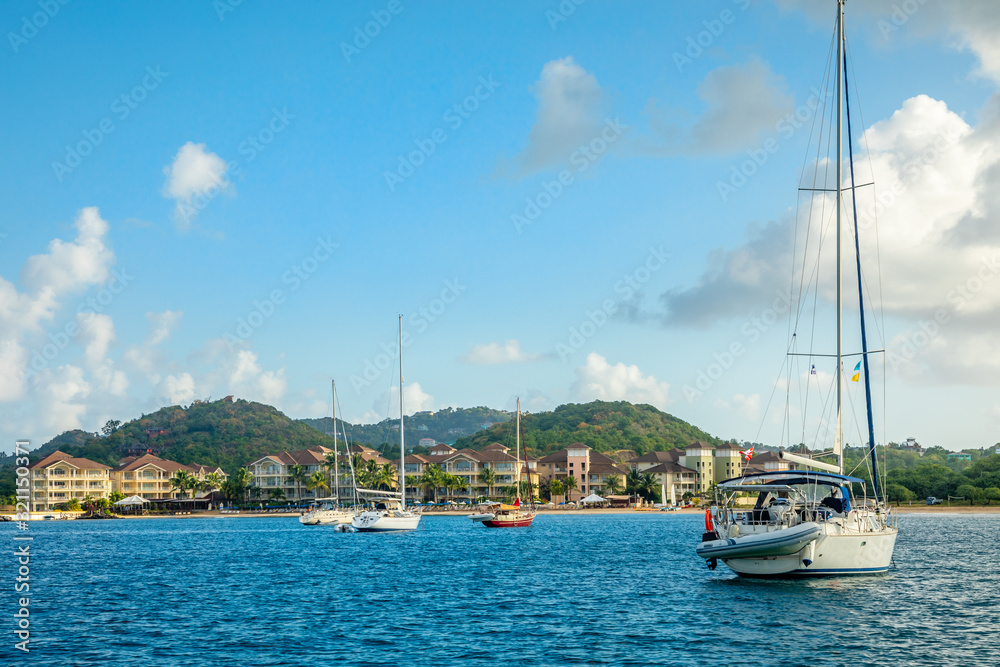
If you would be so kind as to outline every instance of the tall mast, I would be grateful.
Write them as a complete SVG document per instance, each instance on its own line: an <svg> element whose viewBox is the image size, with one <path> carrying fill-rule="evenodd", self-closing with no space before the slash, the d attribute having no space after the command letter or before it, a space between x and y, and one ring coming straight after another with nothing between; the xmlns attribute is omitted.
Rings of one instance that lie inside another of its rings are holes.
<svg viewBox="0 0 1000 667"><path fill-rule="evenodd" d="M401 509L405 511L406 507L405 502L405 449L404 426L403 409L404 411L403 398L403 383L402 360L402 335L401 322L402 316L400 313L399 318L399 375L400 429L400 448L401 452L400 473Z"/></svg>
<svg viewBox="0 0 1000 667"><path fill-rule="evenodd" d="M838 45L836 93L837 97L836 138L836 268L837 291L836 295L837 363L837 417L834 448L838 468L843 469L843 407L842 403L843 383L843 306L842 283L842 197L841 191L843 150L842 142L843 78L844 74L842 65L844 53L843 16L844 0L838 0L837 29L837 41Z"/></svg>
<svg viewBox="0 0 1000 667"><path fill-rule="evenodd" d="M516 433L515 437L516 441L516 486L517 492L516 497L520 500L520 474L521 470L520 453L520 423L519 396L516 402Z"/></svg>
<svg viewBox="0 0 1000 667"><path fill-rule="evenodd" d="M335 491L336 503L338 508L340 503L339 480L339 456L337 444L336 402L335 381L331 379L332 392L332 396L334 436L334 443Z"/></svg>

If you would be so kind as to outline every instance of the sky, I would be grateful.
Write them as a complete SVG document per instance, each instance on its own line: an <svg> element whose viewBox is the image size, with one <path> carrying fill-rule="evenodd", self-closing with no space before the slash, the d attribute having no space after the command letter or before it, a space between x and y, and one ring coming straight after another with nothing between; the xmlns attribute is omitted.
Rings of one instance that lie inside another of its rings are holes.
<svg viewBox="0 0 1000 667"><path fill-rule="evenodd" d="M36 0L0 4L0 109L0 427L5 449L21 438L37 446L69 428L97 431L108 419L130 420L165 406L232 395L273 405L295 419L329 415L331 378L346 420L375 422L398 411L397 316L402 315L405 412L477 406L538 411L596 399L649 403L720 437L777 444L824 438L835 361L786 356L790 338L816 334L814 351L830 352L832 293L827 283L815 290L816 320L789 299L802 218L801 173L817 144L835 6L830 0L611 2L572 0L513 3L299 2L209 1L143 3ZM882 303L869 320L871 358L877 439L976 449L1000 441L1000 279L997 180L1000 175L1000 5L989 1L875 0L847 4L855 160L859 182L876 182L858 202L862 225L866 289ZM863 385L847 383L847 442L863 442ZM785 391L809 381L820 399L785 398ZM819 415L791 429L781 414L801 415L819 404ZM857 324L847 324L844 351L860 351Z"/></svg>

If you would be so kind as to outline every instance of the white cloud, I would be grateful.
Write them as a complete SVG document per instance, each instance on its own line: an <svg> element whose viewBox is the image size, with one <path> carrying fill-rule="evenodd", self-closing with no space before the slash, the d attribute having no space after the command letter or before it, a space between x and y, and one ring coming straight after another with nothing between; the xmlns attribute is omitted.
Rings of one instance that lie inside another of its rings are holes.
<svg viewBox="0 0 1000 667"><path fill-rule="evenodd" d="M391 387L374 401L372 408L358 419L358 423L377 423L385 419L397 419L399 415L399 392L398 387ZM404 383L404 410L406 415L411 415L417 412L431 410L434 406L434 398L423 390L418 382Z"/></svg>
<svg viewBox="0 0 1000 667"><path fill-rule="evenodd" d="M96 206L81 209L75 224L77 235L73 243L55 239L49 243L49 253L30 257L25 263L21 272L21 282L41 299L51 294L53 298L60 293L75 291L88 286L103 283L108 277L108 273L114 258L113 252L104 245L104 239L109 229L108 223L102 219Z"/></svg>
<svg viewBox="0 0 1000 667"><path fill-rule="evenodd" d="M522 350L520 342L515 339L510 339L502 344L495 342L473 346L462 358L462 362L470 364L489 365L538 361L543 358L541 354L528 354Z"/></svg>
<svg viewBox="0 0 1000 667"><path fill-rule="evenodd" d="M192 402L196 396L194 379L189 373L185 372L178 375L168 375L161 383L159 389L167 405L179 405Z"/></svg>
<svg viewBox="0 0 1000 667"><path fill-rule="evenodd" d="M257 355L251 351L244 349L236 352L235 360L230 360L230 372L227 385L229 392L250 400L254 400L273 405L279 404L284 395L287 385L283 368L276 371L264 371L258 363Z"/></svg>
<svg viewBox="0 0 1000 667"><path fill-rule="evenodd" d="M215 196L218 192L231 190L232 186L228 178L226 162L216 154L208 151L205 144L198 144L188 142L180 148L171 165L164 167L163 171L167 178L162 191L163 195L176 201L176 213L178 221L182 226L187 226L205 201Z"/></svg>
<svg viewBox="0 0 1000 667"><path fill-rule="evenodd" d="M0 401L10 401L22 398L27 388L26 382L32 369L36 372L48 368L70 343L70 337L61 331L53 331L50 338L42 325L51 323L67 297L108 281L115 254L104 244L109 226L100 216L98 209L90 207L80 211L75 222L76 238L71 242L55 239L49 243L48 253L30 256L20 270L20 280L27 290L21 293L12 282L0 277L0 384Z"/></svg>
<svg viewBox="0 0 1000 667"><path fill-rule="evenodd" d="M720 398L715 400L714 407L720 410L730 410L742 416L751 421L757 421L760 416L760 394L754 394L748 395L740 394L735 394L729 402Z"/></svg>
<svg viewBox="0 0 1000 667"><path fill-rule="evenodd" d="M595 399L609 401L625 400L634 403L647 403L661 409L665 408L669 402L668 396L669 385L650 375L644 375L636 365L626 365L620 362L612 366L607 362L606 358L592 351L586 358L585 365L576 369L576 380L571 390L579 400L587 401Z"/></svg>
<svg viewBox="0 0 1000 667"><path fill-rule="evenodd" d="M605 95L593 74L586 71L570 56L545 63L534 89L538 102L538 110L535 122L529 134L527 147L518 158L518 170L521 176L567 162L574 151L598 136L603 125L606 105Z"/></svg>
<svg viewBox="0 0 1000 667"><path fill-rule="evenodd" d="M37 390L36 408L41 426L54 435L66 430L77 429L83 426L82 419L88 410L85 401L91 393L90 384L85 380L83 369L71 365L59 366L56 370L46 369L35 377L33 383Z"/></svg>
<svg viewBox="0 0 1000 667"><path fill-rule="evenodd" d="M697 89L697 94L704 104L704 111L692 120L688 111L669 110L650 104L650 124L653 135L643 147L647 152L670 154L732 153L757 146L768 136L775 134L777 123L794 109L794 102L782 77L775 75L766 63L753 58L746 63L716 68L708 73Z"/></svg>
<svg viewBox="0 0 1000 667"><path fill-rule="evenodd" d="M147 312L146 317L151 325L151 329L146 341L146 345L151 346L156 346L168 338L173 330L178 326L183 316L183 311L175 311L167 310L161 313Z"/></svg>

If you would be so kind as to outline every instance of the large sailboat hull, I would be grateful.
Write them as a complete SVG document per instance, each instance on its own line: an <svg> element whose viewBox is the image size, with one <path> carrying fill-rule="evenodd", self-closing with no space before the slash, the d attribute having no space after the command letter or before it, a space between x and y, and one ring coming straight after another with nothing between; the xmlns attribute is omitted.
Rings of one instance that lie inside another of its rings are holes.
<svg viewBox="0 0 1000 667"><path fill-rule="evenodd" d="M314 510L299 517L299 521L304 525L334 525L351 524L354 517L353 512L341 510Z"/></svg>
<svg viewBox="0 0 1000 667"><path fill-rule="evenodd" d="M886 572L891 566L895 542L898 534L894 527L880 532L845 534L826 533L798 552L786 555L733 558L720 558L728 567L741 576L756 577L809 577L867 575Z"/></svg>
<svg viewBox="0 0 1000 667"><path fill-rule="evenodd" d="M417 529L421 518L419 514L406 513L405 515L397 515L392 513L378 512L365 512L351 520L352 526L360 532L378 532L411 531Z"/></svg>

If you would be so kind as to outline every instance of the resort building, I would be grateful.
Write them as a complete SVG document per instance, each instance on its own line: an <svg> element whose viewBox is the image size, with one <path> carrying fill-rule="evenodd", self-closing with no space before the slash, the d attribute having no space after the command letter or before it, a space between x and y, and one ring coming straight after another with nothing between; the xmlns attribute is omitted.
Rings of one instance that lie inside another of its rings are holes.
<svg viewBox="0 0 1000 667"><path fill-rule="evenodd" d="M327 472L325 465L327 453L333 452L329 449L319 446L308 449L267 455L244 466L254 475L254 484L260 488L265 499L274 490L279 489L285 499L294 502L310 501L318 497L327 496L330 492L322 488L319 495L313 490L308 489L306 480L318 471ZM373 450L358 446L351 447L365 458L382 458ZM301 466L305 477L297 483L292 477L296 465Z"/></svg>
<svg viewBox="0 0 1000 667"><path fill-rule="evenodd" d="M410 455L406 457L407 496L413 498L436 494L440 498L459 500L471 500L492 494L496 496L498 487L514 485L517 474L518 461L508 448L499 443L492 443L479 452L469 449L456 450L448 445L436 444L428 455ZM417 488L416 481L432 466L436 466L446 473L458 477L464 486L448 489ZM520 462L522 481L529 479L536 490L539 480L536 459L528 457L527 464ZM493 469L495 476L492 485L487 485L479 476L487 468ZM394 462L398 476L399 461Z"/></svg>
<svg viewBox="0 0 1000 667"><path fill-rule="evenodd" d="M706 493L716 481L715 475L714 454L715 446L702 442L695 442L688 446L680 462L685 467L695 471L695 477L696 493Z"/></svg>
<svg viewBox="0 0 1000 667"><path fill-rule="evenodd" d="M617 476L623 484L627 471L617 465L613 459L605 455L591 450L591 448L581 443L576 443L537 461L539 478L547 480L565 480L570 477L575 479L576 486L565 495L566 502L575 502L593 493L602 495L608 477Z"/></svg>
<svg viewBox="0 0 1000 667"><path fill-rule="evenodd" d="M169 480L179 472L186 471L202 482L208 474L213 472L224 478L228 475L220 468L215 466L191 465L181 464L148 454L124 462L110 471L111 490L120 492L127 496L139 496L146 499L169 499L188 496L188 491L182 491L172 486Z"/></svg>
<svg viewBox="0 0 1000 667"><path fill-rule="evenodd" d="M725 443L715 449L715 453L713 466L715 471L714 482L716 483L739 476L742 473L744 460L739 446L731 443Z"/></svg>
<svg viewBox="0 0 1000 667"><path fill-rule="evenodd" d="M697 475L696 471L681 464L682 455L679 449L649 452L628 462L628 467L633 468L642 473L649 473L654 475L660 486L660 493L661 502L665 503L669 501L672 488L675 499L681 499L685 493L697 494Z"/></svg>
<svg viewBox="0 0 1000 667"><path fill-rule="evenodd" d="M110 467L84 458L75 458L60 451L56 451L29 466L31 486L31 511L41 512L53 510L55 505L75 499L82 502L87 495L95 499L109 498L111 490Z"/></svg>

